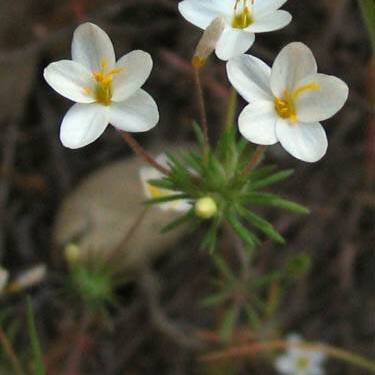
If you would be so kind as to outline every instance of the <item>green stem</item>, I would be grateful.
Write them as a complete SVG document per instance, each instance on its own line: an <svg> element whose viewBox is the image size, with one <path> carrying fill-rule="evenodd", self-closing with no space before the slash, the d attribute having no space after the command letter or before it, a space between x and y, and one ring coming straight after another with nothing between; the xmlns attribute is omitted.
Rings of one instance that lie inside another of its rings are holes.
<svg viewBox="0 0 375 375"><path fill-rule="evenodd" d="M236 89L232 88L229 96L227 108L226 117L224 126L228 129L234 125L236 111L237 105L237 94Z"/></svg>
<svg viewBox="0 0 375 375"><path fill-rule="evenodd" d="M25 375L25 372L24 372L16 354L12 346L3 329L0 326L0 341L2 348L3 346L4 351L8 357L10 362L11 362L13 369L16 375Z"/></svg>
<svg viewBox="0 0 375 375"><path fill-rule="evenodd" d="M202 86L200 76L200 72L199 68L194 68L194 78L196 89L197 101L199 110L200 118L200 124L202 128L204 137L205 147L205 151L206 155L209 148L209 141L208 128L207 117L204 99Z"/></svg>
<svg viewBox="0 0 375 375"><path fill-rule="evenodd" d="M373 0L358 0L360 8L361 8L363 18L366 25L368 29L373 54L375 54L375 1Z"/></svg>
<svg viewBox="0 0 375 375"><path fill-rule="evenodd" d="M242 175L246 175L250 173L257 165L260 161L264 154L267 148L267 146L262 145L258 145L251 158L248 163L245 167L242 172Z"/></svg>

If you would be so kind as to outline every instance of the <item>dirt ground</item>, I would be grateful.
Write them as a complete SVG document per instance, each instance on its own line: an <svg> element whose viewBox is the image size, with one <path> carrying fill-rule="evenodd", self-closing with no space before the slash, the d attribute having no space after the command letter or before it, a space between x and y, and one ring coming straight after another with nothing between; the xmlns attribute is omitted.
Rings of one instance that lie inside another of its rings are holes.
<svg viewBox="0 0 375 375"><path fill-rule="evenodd" d="M70 57L71 35L78 23L89 20L103 27L113 40L119 55L134 49L142 49L152 53L155 68L145 86L158 103L162 120L155 129L136 138L148 149L167 142L180 143L192 140L191 121L197 117L189 60L201 32L180 17L175 0L15 0L1 0L0 5L0 122L1 130L0 231L0 261L13 275L37 263L45 263L49 269L47 279L40 285L28 291L31 296L49 374L73 375L78 374L105 375L120 374L275 374L268 361L236 361L235 370L207 368L196 359L203 351L190 347L185 339L169 336L153 325L146 296L137 285L131 284L117 291L122 305L111 309L105 323L98 323L95 329L85 330L85 321L78 321L72 307L61 293L61 281L66 271L53 250L52 235L53 222L61 202L86 175L100 167L132 154L114 129L109 130L93 145L74 151L63 148L58 139L59 124L70 103L55 93L42 78L43 69L49 62ZM367 99L372 84L369 70L370 46L356 1L347 0L289 0L284 8L293 14L293 22L281 31L258 35L251 53L271 63L280 49L290 41L301 41L310 46L316 56L320 71L338 76L347 82L350 88L350 97L344 109L324 124L328 134L329 148L326 157L317 164L307 165L292 158L276 145L267 153L270 160L285 168L295 168L295 175L279 187L285 195L310 207L313 213L306 217L283 213L265 212L289 243L284 249L267 243L262 250L262 267L279 264L283 258L300 251L310 254L313 260L312 271L288 291L278 322L285 332L301 332L307 339L327 342L375 359L375 223L374 158L375 140L373 112ZM189 237L154 263L154 271L160 282L160 304L164 312L185 332L202 329L213 329L215 318L210 310L203 309L198 302L208 292L211 265L208 255L198 251L198 239ZM216 139L230 90L223 63L213 59L202 74L209 115L211 139ZM0 310L11 310L11 315L4 320L5 326L22 325L25 319L25 292L1 300ZM327 374L360 375L367 372L330 360ZM27 331L16 328L14 347L23 359L28 347Z"/></svg>

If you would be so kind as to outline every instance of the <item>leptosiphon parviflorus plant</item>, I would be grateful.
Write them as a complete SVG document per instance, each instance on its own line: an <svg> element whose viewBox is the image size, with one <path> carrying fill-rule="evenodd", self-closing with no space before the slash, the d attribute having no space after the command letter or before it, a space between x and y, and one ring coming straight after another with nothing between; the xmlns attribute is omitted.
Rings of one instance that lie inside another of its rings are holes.
<svg viewBox="0 0 375 375"><path fill-rule="evenodd" d="M181 212L180 216L161 230L168 231L182 225L202 229L201 248L210 252L220 280L215 283L217 290L204 303L210 306L229 305L222 323L221 336L224 340L230 337L234 328L244 314L253 331L261 336L263 322L276 314L282 297L282 288L310 266L308 257L302 255L285 261L284 268L260 275L250 275L249 268L257 258L257 248L267 239L284 246L286 241L269 220L258 213L258 206L267 206L302 214L309 213L307 208L274 192L270 188L291 176L292 170L280 170L274 165L263 164L267 147L279 142L289 154L302 161L311 163L319 161L326 153L328 145L327 136L320 122L329 118L342 108L348 98L348 86L337 77L318 73L317 63L310 49L301 42L288 43L280 52L271 67L247 52L254 42L256 33L275 31L288 25L293 17L281 8L287 0L184 0L179 3L179 10L184 18L205 31L192 59L200 116L199 122L193 124L196 142L189 152L176 152L153 158L128 132L147 132L157 124L159 117L157 104L142 88L152 69L152 59L147 52L133 51L116 61L112 43L106 33L96 25L85 23L75 31L72 46L72 61L63 60L49 65L44 72L45 79L57 92L77 103L66 113L61 126L60 137L64 146L71 148L83 147L95 141L110 123L117 128L124 139L135 152L149 164L140 171L145 193L146 205L158 205L161 209ZM200 74L207 60L214 51L219 59L226 61L228 79L233 86L226 119L216 143L210 142L208 121L200 78ZM270 346L279 349L287 349L287 353L277 359L275 367L281 373L313 374L322 372L323 351L296 341L292 343L278 341L278 345ZM218 248L223 230L241 241L241 274L233 272ZM374 371L375 364L350 353L331 349L325 353ZM235 119L237 91L248 103L239 116Z"/></svg>

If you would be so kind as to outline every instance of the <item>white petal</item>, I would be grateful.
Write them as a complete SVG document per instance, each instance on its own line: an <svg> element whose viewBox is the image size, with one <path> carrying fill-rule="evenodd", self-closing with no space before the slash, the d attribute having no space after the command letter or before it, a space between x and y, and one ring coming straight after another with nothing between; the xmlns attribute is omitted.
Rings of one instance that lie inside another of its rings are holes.
<svg viewBox="0 0 375 375"><path fill-rule="evenodd" d="M262 16L262 15L271 13L280 8L287 0L261 0L259 1L255 1L252 7L253 13L255 17L257 17Z"/></svg>
<svg viewBox="0 0 375 375"><path fill-rule="evenodd" d="M322 352L316 351L314 352L310 352L310 356L313 363L317 365L319 365L321 363L326 360L326 354Z"/></svg>
<svg viewBox="0 0 375 375"><path fill-rule="evenodd" d="M72 56L73 60L80 63L91 71L99 71L102 65L105 64L108 69L112 69L114 67L116 60L113 45L108 35L99 27L91 23L84 23L75 30L72 43Z"/></svg>
<svg viewBox="0 0 375 375"><path fill-rule="evenodd" d="M294 42L289 44L280 51L273 64L271 76L271 87L275 96L282 97L285 90L292 91L298 81L308 76L317 72L317 65L314 57L310 49L302 43L298 42Z"/></svg>
<svg viewBox="0 0 375 375"><path fill-rule="evenodd" d="M188 21L199 28L204 29L218 16L222 15L226 18L232 14L233 10L234 4L233 0L185 0L178 3L178 8L182 16Z"/></svg>
<svg viewBox="0 0 375 375"><path fill-rule="evenodd" d="M277 358L275 362L275 367L280 373L285 374L295 375L295 368L293 360L287 355L282 355Z"/></svg>
<svg viewBox="0 0 375 375"><path fill-rule="evenodd" d="M276 125L276 135L284 149L296 158L306 162L315 162L321 159L326 153L328 145L327 137L324 129L318 122L314 123L300 123L292 124L279 118Z"/></svg>
<svg viewBox="0 0 375 375"><path fill-rule="evenodd" d="M227 66L227 71L228 77L231 83L239 93L246 101L251 102L258 100L273 100L273 95L270 88L270 81L271 71L270 67L261 60L255 57L248 55L240 55L228 61Z"/></svg>
<svg viewBox="0 0 375 375"><path fill-rule="evenodd" d="M152 69L153 63L152 59L149 53L140 50L136 50L129 53L124 56L117 62L116 67L117 68L121 69L121 72L113 76L113 92L112 101L123 101L135 93L145 82L149 76Z"/></svg>
<svg viewBox="0 0 375 375"><path fill-rule="evenodd" d="M157 106L152 97L142 89L139 89L133 96L122 102L113 102L109 108L109 122L118 129L130 132L142 132L147 131L154 127L159 120L159 114Z"/></svg>
<svg viewBox="0 0 375 375"><path fill-rule="evenodd" d="M218 58L222 60L226 61L236 56L240 55L244 53L251 47L255 40L255 34L239 29L235 29L227 26L224 30L219 39L217 43L215 52Z"/></svg>
<svg viewBox="0 0 375 375"><path fill-rule="evenodd" d="M91 73L82 65L73 61L67 60L62 60L49 64L44 71L44 78L51 87L61 95L73 101L83 103L91 103L96 100L84 89L93 90L94 84Z"/></svg>
<svg viewBox="0 0 375 375"><path fill-rule="evenodd" d="M66 114L63 120L60 131L60 139L64 146L73 149L83 147L95 141L105 130L108 124L107 108L96 103L92 104L76 104L72 106Z"/></svg>
<svg viewBox="0 0 375 375"><path fill-rule="evenodd" d="M292 19L292 17L290 13L286 11L282 10L278 10L263 16L257 17L254 14L254 22L248 27L244 30L255 33L260 32L268 32L278 30L284 27L290 23Z"/></svg>
<svg viewBox="0 0 375 375"><path fill-rule="evenodd" d="M271 145L278 142L276 135L276 125L277 119L272 102L258 101L248 105L244 108L239 117L239 129L241 134L248 140L256 144L267 145Z"/></svg>
<svg viewBox="0 0 375 375"><path fill-rule="evenodd" d="M317 84L320 88L317 90L307 90L302 92L295 101L296 110L298 119L303 122L312 122L325 120L331 117L343 107L348 97L349 89L345 82L338 78L333 76L321 74L317 74L306 78L298 82L295 89L305 86L306 84L313 83Z"/></svg>

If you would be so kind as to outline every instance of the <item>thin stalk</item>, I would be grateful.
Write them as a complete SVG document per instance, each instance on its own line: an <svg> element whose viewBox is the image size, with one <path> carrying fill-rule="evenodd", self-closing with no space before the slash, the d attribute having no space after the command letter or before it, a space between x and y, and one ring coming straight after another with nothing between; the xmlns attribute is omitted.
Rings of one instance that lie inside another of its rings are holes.
<svg viewBox="0 0 375 375"><path fill-rule="evenodd" d="M137 230L142 223L150 207L145 207L135 219L133 223L125 234L119 245L116 248L111 254L108 258L107 263L111 263L111 260L115 259L118 254L122 252L124 248L126 248L132 238L135 234Z"/></svg>
<svg viewBox="0 0 375 375"><path fill-rule="evenodd" d="M237 104L237 94L236 89L232 88L229 96L226 114L225 122L224 126L225 128L229 128L233 126L235 119L236 110Z"/></svg>
<svg viewBox="0 0 375 375"><path fill-rule="evenodd" d="M256 149L248 163L245 167L242 172L242 175L246 175L248 174L256 167L260 160L263 156L267 148L267 146L262 145L258 145Z"/></svg>
<svg viewBox="0 0 375 375"><path fill-rule="evenodd" d="M194 68L194 78L196 89L197 100L200 117L200 123L203 131L204 139L206 150L207 150L209 146L209 142L208 127L206 111L204 99L200 76L200 71L198 68Z"/></svg>
<svg viewBox="0 0 375 375"><path fill-rule="evenodd" d="M233 347L227 350L219 351L203 356L199 359L206 362L221 360L238 357L253 355L264 351L275 350L285 350L293 347L308 351L319 352L325 353L328 356L345 362L367 370L375 374L375 362L369 360L363 357L348 351L328 345L317 343L295 343L279 340L268 342L253 343L249 345L240 347Z"/></svg>
<svg viewBox="0 0 375 375"><path fill-rule="evenodd" d="M145 160L145 161L163 174L168 176L171 172L166 168L160 164L137 142L133 136L126 132L121 132L122 137L127 143L134 152L136 155Z"/></svg>
<svg viewBox="0 0 375 375"><path fill-rule="evenodd" d="M3 346L4 351L8 357L16 375L25 375L25 373L23 370L19 360L13 348L2 327L0 327L0 341L2 348Z"/></svg>

